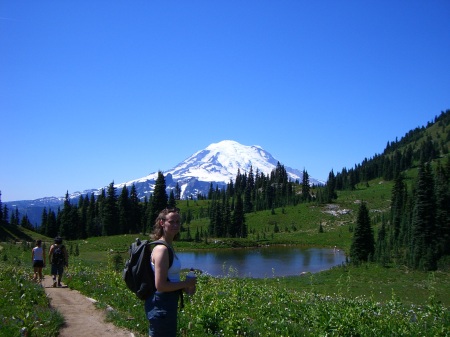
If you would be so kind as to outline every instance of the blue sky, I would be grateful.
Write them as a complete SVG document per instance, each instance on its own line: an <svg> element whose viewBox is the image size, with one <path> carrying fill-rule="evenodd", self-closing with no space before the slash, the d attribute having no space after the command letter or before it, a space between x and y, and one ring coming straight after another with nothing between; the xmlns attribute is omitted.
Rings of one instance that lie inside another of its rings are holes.
<svg viewBox="0 0 450 337"><path fill-rule="evenodd" d="M247 145L260 145L286 166L308 171L311 177L325 180L332 169L337 172L382 152L388 142L400 138L410 130L425 124L450 106L450 1L406 1L251 1L17 1L7 0L0 3L0 136L1 141L0 186L3 202L53 196L129 181L159 170L168 170L194 153L213 143L228 139Z"/></svg>

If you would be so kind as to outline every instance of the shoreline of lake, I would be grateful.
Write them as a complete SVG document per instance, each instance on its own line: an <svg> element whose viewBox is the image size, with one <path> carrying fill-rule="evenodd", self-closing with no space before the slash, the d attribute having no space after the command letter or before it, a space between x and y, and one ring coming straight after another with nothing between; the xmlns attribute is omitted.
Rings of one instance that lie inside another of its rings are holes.
<svg viewBox="0 0 450 337"><path fill-rule="evenodd" d="M177 251L177 254L182 262L184 268L193 268L199 270L212 276L229 276L257 278L291 276L298 276L309 272L314 273L329 269L335 266L345 264L347 259L346 255L344 251L336 248L299 247L298 245L271 245L263 247L252 247L249 249L231 249L229 248L205 250L189 250Z"/></svg>

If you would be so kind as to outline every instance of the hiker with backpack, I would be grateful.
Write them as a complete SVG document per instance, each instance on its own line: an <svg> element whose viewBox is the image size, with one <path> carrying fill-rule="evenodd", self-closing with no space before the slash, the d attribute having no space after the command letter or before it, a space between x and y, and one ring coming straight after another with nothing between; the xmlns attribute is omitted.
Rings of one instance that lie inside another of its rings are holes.
<svg viewBox="0 0 450 337"><path fill-rule="evenodd" d="M173 240L179 236L181 217L177 208L167 209L167 208L160 212L155 222L154 228L151 236L153 240L159 240L164 242L164 244L157 244L152 251L149 263L154 271L156 291L149 297L145 301L145 311L150 324L149 331L149 336L154 337L175 337L177 330L177 310L179 298L183 296L183 291L195 289L196 282L196 278L187 279L181 282L180 277L181 264L172 247ZM169 257L173 255L173 262Z"/></svg>
<svg viewBox="0 0 450 337"><path fill-rule="evenodd" d="M64 267L68 267L68 255L66 247L62 243L62 237L55 237L54 244L50 247L49 254L49 258L51 265L51 273L53 281L53 287L62 287L61 281L63 276Z"/></svg>

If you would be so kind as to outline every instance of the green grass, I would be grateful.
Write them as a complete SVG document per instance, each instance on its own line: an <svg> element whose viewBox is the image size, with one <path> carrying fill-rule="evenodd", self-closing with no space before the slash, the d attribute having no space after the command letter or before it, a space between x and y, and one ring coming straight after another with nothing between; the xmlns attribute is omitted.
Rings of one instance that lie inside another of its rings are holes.
<svg viewBox="0 0 450 337"><path fill-rule="evenodd" d="M2 291L0 298L0 324L1 336L27 336L31 337L52 336L57 336L58 332L64 321L63 317L56 311L49 307L49 300L40 284L37 284L31 280L32 272L31 263L28 264L23 261L30 261L30 251L27 246L6 244L2 244L0 247L1 258L0 263L0 288Z"/></svg>
<svg viewBox="0 0 450 337"><path fill-rule="evenodd" d="M450 334L449 299L449 275L445 272L426 273L390 268L383 268L374 264L368 264L358 267L341 267L315 274L309 274L297 277L254 279L234 279L235 271L229 270L228 277L216 278L200 275L197 294L186 301L186 305L180 316L180 336L347 336L351 335L370 336L396 335L401 336L445 336ZM79 245L80 256L71 256L69 271L64 280L69 286L99 301L98 306L102 308L109 306L115 309L107 316L116 324L131 330L141 336L146 335L148 326L143 310L143 302L137 299L125 286L120 274L121 262L116 260L117 252L122 253L135 237L131 234L111 237L95 238L69 243ZM33 291L43 291L28 281L31 268L27 264L31 248L23 245L5 245L1 255L7 257L8 268L3 267L3 282L13 274L25 276L6 286L10 293L17 295L10 302L16 301L21 309L16 313L8 312L4 317L15 317L24 312L37 313L41 316L28 323L26 315L16 320L3 318L3 322L12 332L25 326L40 332L39 336L55 336L59 325L57 316L53 317L51 312L41 315L40 310L32 309L34 304L21 299L20 284L27 284L25 298L36 297ZM49 315L54 322L50 327L43 325L45 315ZM185 247L187 243L177 242L175 248ZM11 265L22 265L19 274ZM311 234L311 237L322 237L324 234ZM314 242L304 238L303 242ZM41 306L47 308L45 302Z"/></svg>
<svg viewBox="0 0 450 337"><path fill-rule="evenodd" d="M387 336L450 336L449 308L450 304L450 276L447 267L432 273L409 270L399 266L385 268L375 264L367 264L358 267L352 266L337 267L323 272L293 277L283 277L260 279L234 279L235 271L228 270L229 277L216 278L200 275L197 294L187 301L186 306L180 316L180 336ZM220 239L220 248L283 244L320 247L338 247L348 252L352 238L351 228L355 224L359 201L367 202L375 231L379 225L380 214L389 210L392 183L379 179L358 185L354 191L341 191L334 207L344 212L332 215L329 206L312 203L247 214L246 219L250 236L244 239L232 238ZM146 335L148 324L143 312L143 303L127 290L121 278L120 270L127 255L127 248L135 238L148 239L148 233L137 235L125 235L92 238L64 243L72 250L77 246L81 255L70 257L69 273L65 279L70 287L98 300L99 307L110 306L115 309L108 316L116 324L129 329L142 336ZM18 275L26 275L31 248L18 245L5 245L1 257L7 257L4 263L12 265L23 264ZM209 219L196 217L201 208L207 209L208 201L181 201L178 206L185 212L188 206L193 211L194 219L190 225L191 236L195 235L197 229L207 230ZM175 243L176 250L213 249L219 246L211 242L216 238L209 238L198 243L181 241ZM15 331L22 325L2 317L3 323ZM42 237L29 232L30 237L43 239L46 244L52 243L52 239ZM408 173L408 183L413 182L414 170ZM25 276L20 280L14 281L15 287L22 282L28 282ZM59 321L56 317L52 326L57 329ZM319 234L319 225L323 226L324 232ZM21 301L16 298L11 301Z"/></svg>
<svg viewBox="0 0 450 337"><path fill-rule="evenodd" d="M293 287L285 278L269 278L261 280L234 278L236 271L229 270L229 277L216 278L205 276L199 276L197 294L187 299L179 321L180 336L358 336L447 336L450 332L450 315L448 309L433 297L434 292L430 275L425 275L429 298L421 304L406 305L392 289L385 301L379 301L375 295L375 288L370 295L370 284L367 290L367 296L356 296L350 293L348 289L361 284L348 278L337 280L340 285L334 293L328 295L320 292L316 285L322 280L326 284L326 278L311 278L310 285ZM116 324L131 330L142 337L146 334L148 325L143 310L143 303L126 289L119 273L111 270L112 265L106 268L96 269L79 264L71 269L71 278L67 281L70 286L98 300L100 307L110 306L114 309L108 316ZM424 280L416 275L416 283Z"/></svg>
<svg viewBox="0 0 450 337"><path fill-rule="evenodd" d="M405 305L422 305L432 300L441 303L446 307L450 307L450 276L448 272L439 271L431 272L414 271L402 268L386 268L376 264L368 264L357 267L353 266L343 266L335 267L329 270L314 274L308 273L298 277L286 277L279 279L268 279L263 282L280 284L291 290L312 292L327 296L333 296L337 294L348 297L357 297L366 296L380 303L386 303L391 300L393 295Z"/></svg>

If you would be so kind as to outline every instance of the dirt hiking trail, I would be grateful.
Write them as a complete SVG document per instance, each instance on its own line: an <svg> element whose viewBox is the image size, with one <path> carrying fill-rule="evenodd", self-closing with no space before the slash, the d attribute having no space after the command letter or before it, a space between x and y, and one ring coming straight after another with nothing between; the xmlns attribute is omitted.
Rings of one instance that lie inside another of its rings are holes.
<svg viewBox="0 0 450 337"><path fill-rule="evenodd" d="M77 291L66 287L63 282L63 287L58 287L54 288L51 276L45 275L43 282L44 289L47 295L50 299L50 305L62 314L65 320L65 324L60 331L59 337L101 337L105 336L112 337L135 337L133 333L115 326L111 323L105 321L106 314L103 310L97 309L92 301Z"/></svg>

